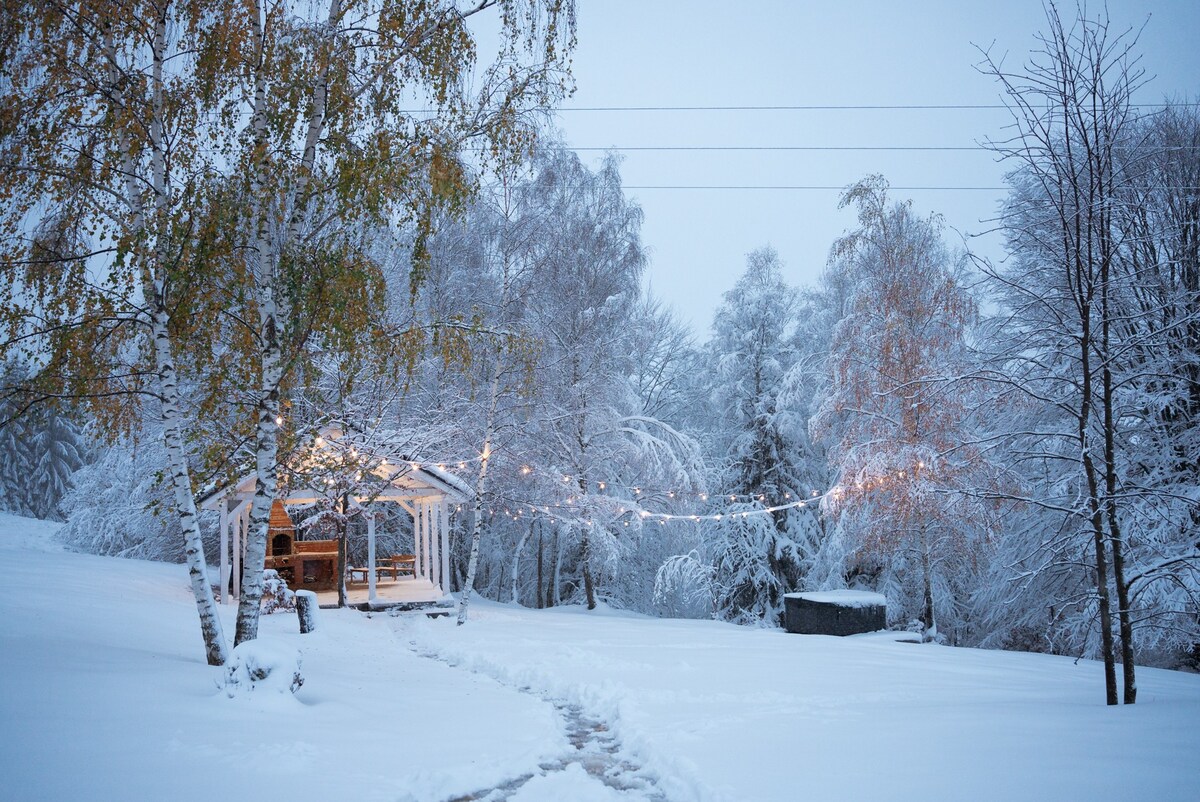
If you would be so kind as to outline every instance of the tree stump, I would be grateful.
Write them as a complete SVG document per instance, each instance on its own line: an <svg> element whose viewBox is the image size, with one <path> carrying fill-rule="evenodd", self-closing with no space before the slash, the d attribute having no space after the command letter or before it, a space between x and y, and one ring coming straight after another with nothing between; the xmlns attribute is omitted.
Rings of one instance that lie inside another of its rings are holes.
<svg viewBox="0 0 1200 802"><path fill-rule="evenodd" d="M300 633L305 634L316 630L317 618L318 600L316 595L313 591L305 590L297 590L295 594L295 605L299 620Z"/></svg>
<svg viewBox="0 0 1200 802"><path fill-rule="evenodd" d="M804 634L818 634L842 636L882 630L886 628L886 596L872 592L845 590L785 594L785 628L789 633Z"/></svg>

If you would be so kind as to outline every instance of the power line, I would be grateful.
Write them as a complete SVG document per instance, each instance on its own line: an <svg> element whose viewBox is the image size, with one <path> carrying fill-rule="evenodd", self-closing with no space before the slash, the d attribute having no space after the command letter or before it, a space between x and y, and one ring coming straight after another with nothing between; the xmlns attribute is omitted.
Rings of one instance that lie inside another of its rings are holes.
<svg viewBox="0 0 1200 802"><path fill-rule="evenodd" d="M844 185L623 185L623 190L690 190L773 191L843 191L848 187ZM892 191L1007 191L1009 187L989 186L889 186Z"/></svg>
<svg viewBox="0 0 1200 802"><path fill-rule="evenodd" d="M614 150L621 152L664 151L694 151L698 152L721 151L984 151L991 152L990 149L977 146L734 146L716 145L714 146L618 146L604 147L594 146L578 147L568 146L568 149L581 152Z"/></svg>
<svg viewBox="0 0 1200 802"><path fill-rule="evenodd" d="M995 154L996 150L991 147L979 145L971 146L908 146L848 145L844 146L828 145L800 146L782 145L750 146L728 145L678 146L673 145L651 146L614 146L609 147L593 146L565 146L570 150L578 152L605 152L609 151L628 152L678 152L779 151L819 152L826 151L890 151L967 152L971 151ZM1162 152L1189 151L1200 150L1200 146L1146 146L1148 147L1118 148L1122 150L1132 150Z"/></svg>
<svg viewBox="0 0 1200 802"><path fill-rule="evenodd" d="M998 104L820 104L798 105L744 105L668 106L615 106L561 107L545 111L574 112L656 112L727 111L731 112L754 111L897 111L905 110L928 111L969 110L1008 110L1010 106ZM1128 104L1130 108L1160 108L1167 104L1159 103ZM1168 104L1172 106L1199 106L1200 102L1180 102ZM427 112L430 110L409 110L413 112Z"/></svg>

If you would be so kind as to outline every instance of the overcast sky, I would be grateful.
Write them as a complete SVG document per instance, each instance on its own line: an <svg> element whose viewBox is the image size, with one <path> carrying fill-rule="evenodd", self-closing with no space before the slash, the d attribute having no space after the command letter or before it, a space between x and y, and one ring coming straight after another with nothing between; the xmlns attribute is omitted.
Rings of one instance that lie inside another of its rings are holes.
<svg viewBox="0 0 1200 802"><path fill-rule="evenodd" d="M590 107L668 106L971 105L999 103L996 83L973 68L982 58L975 44L1007 54L1010 65L1024 61L1046 21L1040 0L887 2L801 2L678 0L579 0L579 42L573 68L578 89L558 117L567 143L578 148L715 146L966 147L1002 134L1008 113L994 109L654 111L584 111ZM812 284L824 268L830 244L855 222L851 210L837 210L837 190L695 190L634 188L668 186L845 186L870 173L880 172L896 187L999 187L1005 170L987 150L963 151L625 151L622 179L645 212L643 239L650 251L649 284L704 340L708 335L713 313L745 265L746 253L770 243L786 263L786 276L797 285ZM1139 47L1149 82L1138 100L1155 104L1166 96L1200 98L1200 0L1111 0L1108 5L1114 31L1146 24ZM919 211L943 213L949 226L965 235L985 231L1003 193L992 190L895 190L895 198L912 197ZM971 247L989 255L1000 255L998 236L971 239ZM580 152L586 163L596 164L601 153ZM1074 3L1065 3L1063 15L1074 17Z"/></svg>

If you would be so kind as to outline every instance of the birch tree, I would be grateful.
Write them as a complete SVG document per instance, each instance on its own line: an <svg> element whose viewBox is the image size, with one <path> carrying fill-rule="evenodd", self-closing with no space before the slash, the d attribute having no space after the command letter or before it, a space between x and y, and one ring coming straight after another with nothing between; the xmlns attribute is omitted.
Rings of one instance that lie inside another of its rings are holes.
<svg viewBox="0 0 1200 802"><path fill-rule="evenodd" d="M847 189L841 202L858 208L859 227L835 243L832 258L844 260L853 287L848 313L834 329L829 387L812 426L827 441L836 476L836 488L825 503L830 513L852 527L860 560L884 557L884 568L908 566L906 588L919 588L919 616L929 637L937 637L937 614L934 589L947 564L970 550L966 520L949 494L958 476L976 470L976 458L969 448L962 388L947 381L970 371L964 333L976 318L976 304L961 284L943 241L938 218L920 219L908 203L891 203L884 179L875 175Z"/></svg>
<svg viewBox="0 0 1200 802"><path fill-rule="evenodd" d="M376 266L362 256L361 243L346 240L330 223L358 217L382 225L398 217L410 219L419 229L413 259L422 263L434 208L460 201L470 187L466 168L457 155L466 141L477 137L484 155L523 147L528 135L519 118L527 106L547 106L566 89L564 60L573 40L573 4L567 0L482 0L464 5L452 0L414 5L370 0L331 0L315 14L309 3L261 0L234 10L226 30L228 44L240 56L236 79L224 87L220 108L226 119L248 118L248 126L223 142L241 176L246 287L244 315L256 353L254 458L257 477L235 642L255 638L270 505L276 493L279 421L287 374L313 332L362 329L364 306L382 306L382 287ZM490 9L500 14L501 49L472 95L465 88L476 59L476 43L467 21ZM316 287L333 291L325 296L313 292L312 273L328 274ZM430 112L412 112L412 105L428 105Z"/></svg>
<svg viewBox="0 0 1200 802"><path fill-rule="evenodd" d="M203 224L203 190L211 162L198 135L203 113L196 64L228 65L228 50L213 27L212 4L162 1L131 7L123 3L7 3L3 8L3 61L7 100L0 114L0 196L2 202L4 351L40 368L35 380L19 388L27 402L66 397L86 397L97 420L113 429L126 426L144 397L158 405L175 509L186 544L185 553L208 663L222 665L228 652L208 580L193 494L192 474L184 448L188 428L180 395L181 337L195 315L206 316L205 281L189 273L204 270L196 257L192 232Z"/></svg>

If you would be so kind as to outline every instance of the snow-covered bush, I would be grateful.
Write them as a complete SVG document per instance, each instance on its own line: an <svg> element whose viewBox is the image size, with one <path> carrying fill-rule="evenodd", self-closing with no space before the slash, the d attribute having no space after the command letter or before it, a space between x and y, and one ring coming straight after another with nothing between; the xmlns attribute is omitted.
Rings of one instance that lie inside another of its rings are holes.
<svg viewBox="0 0 1200 802"><path fill-rule="evenodd" d="M62 506L67 518L67 524L60 533L60 539L73 550L103 555L177 562L182 561L182 537L172 516L157 514L160 509L169 510L166 488L160 485L158 476L165 459L161 445L157 441L148 439L133 446L121 444L106 447L94 462L75 474L75 487L63 498Z"/></svg>
<svg viewBox="0 0 1200 802"><path fill-rule="evenodd" d="M673 556L664 561L656 573L654 589L654 602L664 614L686 617L716 616L718 599L722 591L716 581L716 569L710 562L703 558L696 549L686 554Z"/></svg>
<svg viewBox="0 0 1200 802"><path fill-rule="evenodd" d="M73 487L62 500L61 507L68 521L57 537L72 550L93 554L180 563L184 561L183 536L175 516L169 489L161 480L161 471L166 462L160 437L145 433L138 441L112 443L100 450L95 461L73 474ZM201 513L205 553L211 561L217 554L217 528L214 514Z"/></svg>
<svg viewBox="0 0 1200 802"><path fill-rule="evenodd" d="M269 614L281 611L295 611L295 594L287 585L285 581L275 569L265 569L263 576L263 591L261 601L261 613Z"/></svg>
<svg viewBox="0 0 1200 802"><path fill-rule="evenodd" d="M233 650L230 662L226 665L224 690L229 699L255 692L291 696L305 683L300 670L301 660L299 651L267 639L260 638L241 643Z"/></svg>

